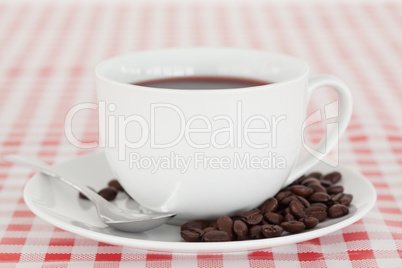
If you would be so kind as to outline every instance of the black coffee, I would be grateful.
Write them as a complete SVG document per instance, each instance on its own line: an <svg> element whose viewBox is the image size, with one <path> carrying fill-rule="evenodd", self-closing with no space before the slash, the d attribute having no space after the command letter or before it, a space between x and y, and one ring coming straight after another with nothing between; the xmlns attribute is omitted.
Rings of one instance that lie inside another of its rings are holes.
<svg viewBox="0 0 402 268"><path fill-rule="evenodd" d="M167 78L155 80L144 81L132 84L148 87L158 88L173 89L226 89L239 88L259 86L264 85L271 84L271 83L264 81L250 79L246 78L234 77L226 77L204 76L193 76L191 77L181 77Z"/></svg>

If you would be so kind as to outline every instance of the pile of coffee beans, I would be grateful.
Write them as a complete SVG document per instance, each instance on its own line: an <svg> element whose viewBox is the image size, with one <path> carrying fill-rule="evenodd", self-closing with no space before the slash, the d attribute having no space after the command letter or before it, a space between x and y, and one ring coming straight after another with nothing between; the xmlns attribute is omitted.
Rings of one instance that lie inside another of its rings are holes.
<svg viewBox="0 0 402 268"><path fill-rule="evenodd" d="M291 233L299 233L307 229L312 229L327 218L336 218L341 217L349 213L348 207L353 199L351 194L344 193L344 188L340 185L334 185L341 180L342 176L339 172L333 172L324 175L318 172L314 172L299 178L293 183L280 191L273 197L268 198L261 206L232 217L224 216L219 217L216 221L210 222L203 220L197 220L188 222L182 225L180 234L185 241L192 242L217 242L280 237L284 232Z"/></svg>
<svg viewBox="0 0 402 268"><path fill-rule="evenodd" d="M123 188L118 181L119 180L113 179L108 182L108 186L104 188L103 188L97 192L99 195L108 201L111 201L115 199L117 195L118 191L120 191L125 192ZM79 198L83 199L88 200L88 199L84 194L80 193L79 194ZM90 188L96 192L93 188L89 187Z"/></svg>

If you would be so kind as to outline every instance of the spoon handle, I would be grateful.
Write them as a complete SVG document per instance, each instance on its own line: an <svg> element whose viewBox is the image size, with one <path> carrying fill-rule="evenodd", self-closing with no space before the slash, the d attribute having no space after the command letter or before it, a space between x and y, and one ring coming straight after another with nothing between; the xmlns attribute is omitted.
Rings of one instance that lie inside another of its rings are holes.
<svg viewBox="0 0 402 268"><path fill-rule="evenodd" d="M89 198L93 202L95 203L103 201L101 197L95 192L86 186L81 184L77 182L73 182L64 176L53 170L52 167L46 164L41 161L27 158L22 156L16 155L7 155L2 158L8 162L21 165L32 168L41 172L45 174L58 179L64 183L77 190Z"/></svg>

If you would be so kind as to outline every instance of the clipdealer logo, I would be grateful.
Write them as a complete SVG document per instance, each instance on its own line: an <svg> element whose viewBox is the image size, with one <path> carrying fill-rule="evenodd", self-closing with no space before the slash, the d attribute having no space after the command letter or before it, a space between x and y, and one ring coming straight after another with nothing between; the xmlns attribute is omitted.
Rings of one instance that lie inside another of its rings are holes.
<svg viewBox="0 0 402 268"><path fill-rule="evenodd" d="M259 114L254 115L244 118L241 100L236 103L236 116L232 116L221 114L210 117L199 114L186 118L185 113L176 105L169 103L152 103L147 118L139 114L124 115L119 114L118 107L114 104L101 101L97 103L81 103L71 108L65 119L65 134L68 141L74 146L85 149L92 148L112 148L117 149L119 160L125 161L128 157L130 168L141 170L149 170L154 173L162 169L175 169L184 174L191 167L198 169L287 169L286 158L274 152L278 145L278 131L287 119L286 115L273 116L269 117ZM99 127L99 142L84 143L75 138L72 131L73 119L80 111L88 109L98 111ZM309 153L318 158L326 152L319 152L308 146L304 140L304 130L311 124L338 117L337 108L337 101L326 106L324 117L320 109L306 119L302 127L302 144ZM171 119L179 122L176 135L168 140L158 140L158 131L164 131L157 126L162 124L158 117L163 114L165 120L167 112L171 115ZM256 156L246 152L242 153L234 151L231 155L205 155L205 149L215 149L242 148L249 148L265 151L263 155ZM192 155L181 155L175 151L175 147L184 144L194 149ZM149 148L153 150L165 150L165 155L144 155L134 149ZM136 129L135 139L127 134L127 129ZM337 122L327 124L327 134L330 129L338 126Z"/></svg>

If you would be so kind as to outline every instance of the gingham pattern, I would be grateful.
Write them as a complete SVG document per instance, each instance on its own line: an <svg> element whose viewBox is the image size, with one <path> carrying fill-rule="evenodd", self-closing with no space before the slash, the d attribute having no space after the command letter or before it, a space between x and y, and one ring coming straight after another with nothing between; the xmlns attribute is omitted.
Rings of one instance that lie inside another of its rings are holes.
<svg viewBox="0 0 402 268"><path fill-rule="evenodd" d="M0 2L0 154L17 153L41 158L51 163L66 160L89 151L76 149L64 137L64 116L73 105L82 102L95 102L93 67L97 62L113 55L143 49L179 46L228 46L261 49L289 54L303 59L312 66L311 74L328 73L341 77L352 89L355 101L354 114L350 125L339 146L340 162L364 174L374 185L378 194L378 201L374 209L360 221L337 232L307 242L241 254L193 255L174 255L166 253L138 252L126 247L114 246L93 241L56 228L33 215L27 208L22 198L23 187L33 173L26 169L0 162L0 267L81 267L86 266L107 267L136 265L140 267L248 267L402 267L402 107L402 2L383 2L366 4L313 2L308 4L280 4L250 1L220 2L125 2L120 4L75 2L70 4L55 1L48 4L36 4L32 1L25 3ZM91 141L97 138L97 121L95 112L83 112L75 119L73 128L77 139ZM323 91L314 96L310 112L334 98L333 93ZM314 143L324 132L319 128L311 128L309 132Z"/></svg>

